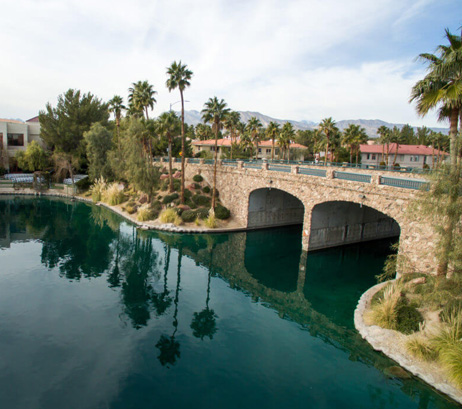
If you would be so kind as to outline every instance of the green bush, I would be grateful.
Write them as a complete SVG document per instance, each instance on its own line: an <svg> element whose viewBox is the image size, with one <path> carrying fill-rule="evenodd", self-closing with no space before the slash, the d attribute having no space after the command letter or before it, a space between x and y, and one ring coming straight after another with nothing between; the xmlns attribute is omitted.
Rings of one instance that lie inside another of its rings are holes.
<svg viewBox="0 0 462 409"><path fill-rule="evenodd" d="M203 220L207 218L209 214L209 209L204 208L200 208L196 210L195 211L195 212L198 218Z"/></svg>
<svg viewBox="0 0 462 409"><path fill-rule="evenodd" d="M179 195L176 193L174 193L170 195L166 195L163 199L162 203L164 204L168 204L179 198Z"/></svg>
<svg viewBox="0 0 462 409"><path fill-rule="evenodd" d="M185 189L184 192L184 198L186 199L190 199L192 197L192 193L189 189Z"/></svg>
<svg viewBox="0 0 462 409"><path fill-rule="evenodd" d="M4 176L6 173L6 169L4 167L0 166L0 176Z"/></svg>
<svg viewBox="0 0 462 409"><path fill-rule="evenodd" d="M162 209L162 205L160 201L158 200L154 201L153 201L150 206L152 210L155 210L160 211Z"/></svg>
<svg viewBox="0 0 462 409"><path fill-rule="evenodd" d="M181 217L184 222L193 222L196 218L196 212L192 210L186 210L182 212Z"/></svg>
<svg viewBox="0 0 462 409"><path fill-rule="evenodd" d="M462 300L460 299L451 299L444 307L440 314L440 317L442 321L448 323L451 319L451 317L462 314Z"/></svg>
<svg viewBox="0 0 462 409"><path fill-rule="evenodd" d="M204 186L202 190L204 193L209 194L211 191L210 187L208 186Z"/></svg>
<svg viewBox="0 0 462 409"><path fill-rule="evenodd" d="M423 317L421 313L413 306L407 305L403 303L397 307L396 316L396 329L401 332L405 334L410 334L414 332L419 330L419 324L423 322Z"/></svg>
<svg viewBox="0 0 462 409"><path fill-rule="evenodd" d="M211 198L206 196L200 195L195 195L192 197L192 201L197 204L195 205L202 206L209 206L211 202Z"/></svg>
<svg viewBox="0 0 462 409"><path fill-rule="evenodd" d="M194 183L194 189L199 190L201 190L201 185L197 183Z"/></svg>
<svg viewBox="0 0 462 409"><path fill-rule="evenodd" d="M203 181L203 177L200 175L198 174L194 176L193 179L194 182L198 182L199 183Z"/></svg>
<svg viewBox="0 0 462 409"><path fill-rule="evenodd" d="M174 191L178 192L179 191L181 190L181 181L178 179L173 179L173 187Z"/></svg>
<svg viewBox="0 0 462 409"><path fill-rule="evenodd" d="M89 189L90 188L92 183L91 182L88 176L76 182L75 184L81 191L85 191ZM0 176L2 175L1 172L1 167L0 170Z"/></svg>
<svg viewBox="0 0 462 409"><path fill-rule="evenodd" d="M159 214L159 212L145 207L139 210L138 215L137 217L139 221L144 221L153 220L157 218Z"/></svg>
<svg viewBox="0 0 462 409"><path fill-rule="evenodd" d="M132 205L127 204L127 205L124 209L127 213L132 214L136 212L137 211L137 207Z"/></svg>
<svg viewBox="0 0 462 409"><path fill-rule="evenodd" d="M230 210L220 204L218 204L215 209L215 215L217 219L224 220L228 219L230 216Z"/></svg>

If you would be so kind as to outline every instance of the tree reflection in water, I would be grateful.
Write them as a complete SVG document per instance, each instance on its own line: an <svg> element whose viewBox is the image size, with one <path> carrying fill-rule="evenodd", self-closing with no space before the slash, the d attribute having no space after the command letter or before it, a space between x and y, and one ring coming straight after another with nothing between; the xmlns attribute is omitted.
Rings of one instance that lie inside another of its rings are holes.
<svg viewBox="0 0 462 409"><path fill-rule="evenodd" d="M162 366L173 366L178 358L180 358L180 343L174 339L178 328L178 321L177 317L178 313L178 307L180 287L181 273L182 250L181 245L178 250L177 282L174 302L175 308L173 316L173 324L174 330L171 336L162 335L156 345L160 352L158 356L158 359Z"/></svg>

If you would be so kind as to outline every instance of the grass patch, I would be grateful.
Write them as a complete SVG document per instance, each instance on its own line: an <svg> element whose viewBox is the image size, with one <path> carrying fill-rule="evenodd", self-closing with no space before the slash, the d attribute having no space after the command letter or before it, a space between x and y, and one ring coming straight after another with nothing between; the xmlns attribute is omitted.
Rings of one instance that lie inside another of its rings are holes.
<svg viewBox="0 0 462 409"><path fill-rule="evenodd" d="M205 220L204 222L207 227L210 228L215 228L217 227L217 223L215 215L213 212L210 212L209 216Z"/></svg>
<svg viewBox="0 0 462 409"><path fill-rule="evenodd" d="M159 218L162 223L172 223L176 225L181 225L182 221L181 217L178 214L173 208L168 208L170 209L166 209L161 212Z"/></svg>
<svg viewBox="0 0 462 409"><path fill-rule="evenodd" d="M438 356L438 352L429 340L418 334L413 334L406 342L406 350L413 356L418 359L426 361L431 361L435 360Z"/></svg>

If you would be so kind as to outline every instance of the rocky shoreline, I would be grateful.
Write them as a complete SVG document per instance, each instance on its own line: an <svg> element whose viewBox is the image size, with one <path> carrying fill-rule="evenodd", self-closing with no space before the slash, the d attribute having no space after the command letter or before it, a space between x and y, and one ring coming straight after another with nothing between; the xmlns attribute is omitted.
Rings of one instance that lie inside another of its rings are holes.
<svg viewBox="0 0 462 409"><path fill-rule="evenodd" d="M374 349L383 353L411 373L424 381L439 391L447 395L458 403L462 404L462 391L453 386L441 370L433 365L420 361L416 360L406 352L405 344L406 336L397 331L385 329L374 325L367 325L364 320L364 315L370 305L373 296L389 282L386 282L375 285L364 293L360 299L354 313L354 323L356 328L360 334Z"/></svg>

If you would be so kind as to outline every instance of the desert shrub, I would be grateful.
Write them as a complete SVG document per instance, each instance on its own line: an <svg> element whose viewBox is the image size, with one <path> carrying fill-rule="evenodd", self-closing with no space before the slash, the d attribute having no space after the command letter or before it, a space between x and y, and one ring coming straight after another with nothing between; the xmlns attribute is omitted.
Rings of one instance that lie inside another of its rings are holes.
<svg viewBox="0 0 462 409"><path fill-rule="evenodd" d="M386 163L383 161L382 160L379 164L380 167L386 167Z"/></svg>
<svg viewBox="0 0 462 409"><path fill-rule="evenodd" d="M208 194L212 191L211 190L209 186L204 186L202 189L203 192L207 194Z"/></svg>
<svg viewBox="0 0 462 409"><path fill-rule="evenodd" d="M107 185L103 177L100 178L95 180L95 181L90 190L91 190L92 198L93 202L98 202L102 200L103 194L107 187Z"/></svg>
<svg viewBox="0 0 462 409"><path fill-rule="evenodd" d="M173 208L168 208L170 209L166 209L161 212L159 218L162 223L172 223L176 225L180 225L181 223L181 218Z"/></svg>
<svg viewBox="0 0 462 409"><path fill-rule="evenodd" d="M192 197L192 193L189 189L185 189L184 192L184 198L186 199L190 199Z"/></svg>
<svg viewBox="0 0 462 409"><path fill-rule="evenodd" d="M158 200L154 201L153 201L150 206L152 210L155 210L160 211L162 209L162 205L160 201Z"/></svg>
<svg viewBox="0 0 462 409"><path fill-rule="evenodd" d="M194 183L194 189L199 190L201 190L201 185L197 183Z"/></svg>
<svg viewBox="0 0 462 409"><path fill-rule="evenodd" d="M158 212L148 207L144 207L140 209L139 209L137 218L140 221L154 220L158 216Z"/></svg>
<svg viewBox="0 0 462 409"><path fill-rule="evenodd" d="M217 227L217 223L215 215L212 211L207 218L206 218L204 222L207 227L209 228L213 228Z"/></svg>
<svg viewBox="0 0 462 409"><path fill-rule="evenodd" d="M127 204L125 208L125 211L130 214L132 214L136 212L137 211L137 207L133 205Z"/></svg>
<svg viewBox="0 0 462 409"><path fill-rule="evenodd" d="M168 204L179 198L179 195L177 193L173 193L170 195L166 195L163 199L162 203L164 204Z"/></svg>
<svg viewBox="0 0 462 409"><path fill-rule="evenodd" d="M196 226L200 226L200 220L197 216L194 222L194 223Z"/></svg>
<svg viewBox="0 0 462 409"><path fill-rule="evenodd" d="M459 342L455 344L448 348L443 349L440 353L440 361L446 370L448 374L450 379L460 388L462 387L462 343L459 339Z"/></svg>
<svg viewBox="0 0 462 409"><path fill-rule="evenodd" d="M124 194L120 189L117 183L112 183L112 184L108 186L104 192L102 194L102 199L107 203L110 205L117 205L122 203L127 200Z"/></svg>
<svg viewBox="0 0 462 409"><path fill-rule="evenodd" d="M192 197L192 201L197 204L195 205L202 206L209 206L211 201L211 198L203 195L195 195Z"/></svg>
<svg viewBox="0 0 462 409"><path fill-rule="evenodd" d="M192 209L196 209L197 207L197 206L190 198L186 198L185 201L185 205L189 206Z"/></svg>
<svg viewBox="0 0 462 409"><path fill-rule="evenodd" d="M218 204L215 209L215 215L217 219L224 220L228 219L230 216L230 210L220 204Z"/></svg>
<svg viewBox="0 0 462 409"><path fill-rule="evenodd" d="M169 184L168 179L165 179L160 186L160 190L162 191L166 191L168 190Z"/></svg>
<svg viewBox="0 0 462 409"><path fill-rule="evenodd" d="M198 182L199 183L203 181L203 177L200 175L198 174L193 176L193 180L194 182Z"/></svg>
<svg viewBox="0 0 462 409"><path fill-rule="evenodd" d="M196 210L195 211L195 212L198 218L203 220L207 218L209 214L209 209L204 208L200 208Z"/></svg>
<svg viewBox="0 0 462 409"><path fill-rule="evenodd" d="M178 192L179 191L181 190L181 181L178 179L173 179L173 187L174 191Z"/></svg>
<svg viewBox="0 0 462 409"><path fill-rule="evenodd" d="M386 286L383 290L383 295L379 298L375 304L371 304L371 308L367 314L367 318L374 324L386 329L396 329L396 307L398 304L400 297L400 292L397 287L396 283Z"/></svg>
<svg viewBox="0 0 462 409"><path fill-rule="evenodd" d="M195 211L191 210L186 210L182 212L181 217L183 221L189 223L189 222L193 222L196 218L196 214Z"/></svg>
<svg viewBox="0 0 462 409"><path fill-rule="evenodd" d="M407 339L406 344L406 348L409 353L415 357L422 360L429 361L435 360L438 356L438 353L434 346L425 338L418 334L414 334Z"/></svg>
<svg viewBox="0 0 462 409"><path fill-rule="evenodd" d="M442 321L448 323L451 319L451 317L456 316L462 316L462 300L460 299L450 299L450 300L444 307L440 314L440 317Z"/></svg>
<svg viewBox="0 0 462 409"><path fill-rule="evenodd" d="M396 310L396 329L401 332L405 334L410 334L414 332L419 330L419 326L423 321L423 316L415 307L410 305L402 304Z"/></svg>
<svg viewBox="0 0 462 409"><path fill-rule="evenodd" d="M85 177L85 178L78 180L80 181L75 182L75 184L81 191L85 191L89 189L91 186L91 182L89 177ZM0 171L0 177L1 175L1 169Z"/></svg>

